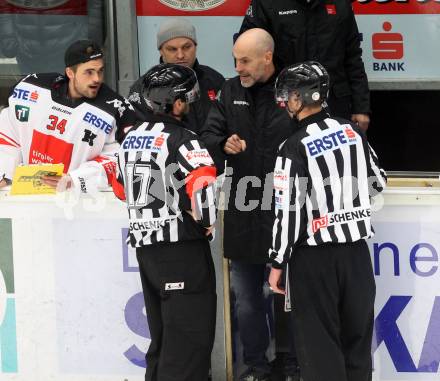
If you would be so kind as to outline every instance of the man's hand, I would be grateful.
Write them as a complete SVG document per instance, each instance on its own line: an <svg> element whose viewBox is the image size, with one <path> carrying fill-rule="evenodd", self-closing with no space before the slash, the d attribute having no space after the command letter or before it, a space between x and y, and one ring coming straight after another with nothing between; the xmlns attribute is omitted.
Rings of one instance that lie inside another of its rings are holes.
<svg viewBox="0 0 440 381"><path fill-rule="evenodd" d="M55 188L58 192L62 192L72 187L72 180L70 176L65 174L66 175L58 176L42 176L41 179L44 184L51 187Z"/></svg>
<svg viewBox="0 0 440 381"><path fill-rule="evenodd" d="M283 271L282 269L277 269L272 267L269 277L269 281L270 287L273 292L285 295L285 290L279 287L279 285Z"/></svg>
<svg viewBox="0 0 440 381"><path fill-rule="evenodd" d="M352 122L356 123L362 131L366 132L369 126L370 120L369 115L367 114L353 114L351 117Z"/></svg>
<svg viewBox="0 0 440 381"><path fill-rule="evenodd" d="M208 227L204 229L206 229L205 236L209 236L213 232L214 228L214 225L212 225ZM186 210L187 214L188 213L197 223L198 221L194 212L195 211L190 210Z"/></svg>
<svg viewBox="0 0 440 381"><path fill-rule="evenodd" d="M209 226L211 227L205 228L206 229L205 236L207 236L211 235L214 229L214 225Z"/></svg>
<svg viewBox="0 0 440 381"><path fill-rule="evenodd" d="M0 182L0 188L6 187L8 184L7 180L6 179L2 179Z"/></svg>
<svg viewBox="0 0 440 381"><path fill-rule="evenodd" d="M226 154L237 154L246 150L246 144L245 140L240 139L240 138L237 134L233 134L227 139L223 149Z"/></svg>

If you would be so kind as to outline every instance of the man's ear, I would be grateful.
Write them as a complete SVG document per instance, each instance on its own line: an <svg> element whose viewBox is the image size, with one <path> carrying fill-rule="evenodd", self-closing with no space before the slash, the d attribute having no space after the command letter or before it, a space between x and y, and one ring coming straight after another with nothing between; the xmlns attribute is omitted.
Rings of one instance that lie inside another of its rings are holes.
<svg viewBox="0 0 440 381"><path fill-rule="evenodd" d="M273 60L273 52L269 51L268 50L265 54L265 58L266 64L270 64Z"/></svg>
<svg viewBox="0 0 440 381"><path fill-rule="evenodd" d="M66 67L65 71L67 76L70 79L68 80L72 80L74 76L74 72L71 67Z"/></svg>
<svg viewBox="0 0 440 381"><path fill-rule="evenodd" d="M184 109L185 107L185 102L184 102L180 99L178 99L174 102L173 107L173 114L178 115L180 115Z"/></svg>

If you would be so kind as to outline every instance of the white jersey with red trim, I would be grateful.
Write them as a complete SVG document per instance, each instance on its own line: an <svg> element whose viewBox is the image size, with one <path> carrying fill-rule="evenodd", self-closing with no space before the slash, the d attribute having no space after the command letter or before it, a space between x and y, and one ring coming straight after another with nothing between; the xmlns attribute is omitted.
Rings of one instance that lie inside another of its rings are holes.
<svg viewBox="0 0 440 381"><path fill-rule="evenodd" d="M99 187L105 187L110 183L115 172L116 162L115 154L119 147L115 139L116 129L131 126L135 121L134 109L127 100L103 84L100 89L96 98L92 99L84 98L75 101L67 97L68 79L58 74L33 74L26 77L14 87L8 100L8 107L0 112L0 178L12 179L15 169L19 164L64 163L64 172L70 175L75 186L84 193Z"/></svg>

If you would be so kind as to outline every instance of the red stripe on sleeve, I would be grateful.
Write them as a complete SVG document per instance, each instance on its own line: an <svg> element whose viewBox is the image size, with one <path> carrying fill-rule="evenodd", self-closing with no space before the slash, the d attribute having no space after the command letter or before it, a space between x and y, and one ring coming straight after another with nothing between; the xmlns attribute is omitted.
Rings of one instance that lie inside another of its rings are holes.
<svg viewBox="0 0 440 381"><path fill-rule="evenodd" d="M7 135L0 132L0 144L15 146L18 148L20 147L20 144L13 139L8 136ZM5 138L7 139L4 139Z"/></svg>
<svg viewBox="0 0 440 381"><path fill-rule="evenodd" d="M188 196L192 201L193 193L201 189L214 182L216 178L216 168L213 166L204 166L196 169L190 172L185 181L186 183L186 191Z"/></svg>
<svg viewBox="0 0 440 381"><path fill-rule="evenodd" d="M118 182L116 177L115 175L112 179L111 185L114 193L117 198L123 201L127 200L126 199L125 192L124 188L122 184Z"/></svg>
<svg viewBox="0 0 440 381"><path fill-rule="evenodd" d="M93 161L95 161L101 164L105 171L107 176L108 184L113 184L116 172L116 163L103 156L99 156L93 159Z"/></svg>

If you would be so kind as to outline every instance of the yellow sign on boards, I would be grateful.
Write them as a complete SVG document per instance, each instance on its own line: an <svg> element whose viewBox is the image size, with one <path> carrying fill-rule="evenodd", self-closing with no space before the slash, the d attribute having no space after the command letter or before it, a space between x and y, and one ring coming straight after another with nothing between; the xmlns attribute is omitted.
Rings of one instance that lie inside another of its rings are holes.
<svg viewBox="0 0 440 381"><path fill-rule="evenodd" d="M44 184L41 179L42 176L60 176L63 174L64 164L34 164L30 165L23 165L17 167L12 181L12 185L10 195L53 194L57 191L53 188Z"/></svg>

